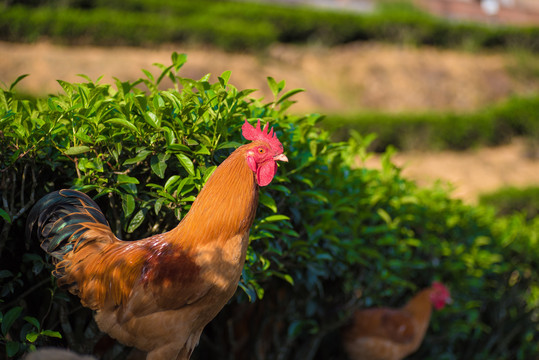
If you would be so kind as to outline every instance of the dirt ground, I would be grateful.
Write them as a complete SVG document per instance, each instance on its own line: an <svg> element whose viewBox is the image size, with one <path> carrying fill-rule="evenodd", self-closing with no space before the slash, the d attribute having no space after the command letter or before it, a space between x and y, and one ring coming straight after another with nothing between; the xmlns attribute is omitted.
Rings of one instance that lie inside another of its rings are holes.
<svg viewBox="0 0 539 360"><path fill-rule="evenodd" d="M31 74L16 87L21 91L36 94L56 93L62 90L55 80L82 81L76 74L84 74L95 80L103 76L102 82L112 83L114 77L124 80L134 80L142 76L142 68L158 73L153 63L169 64L172 51L188 53L188 62L180 71L180 76L195 78L211 73L215 82L218 75L227 70L233 71L230 83L240 89L260 89L252 96L272 99L266 84L267 75L286 82L286 89L303 88L308 91L295 96L294 112L349 112L368 109L397 112L435 110L470 111L503 99L514 94L526 94L539 91L539 81L532 81L524 76L514 76L509 69L517 67L514 57L502 54L480 54L437 49L394 46L379 44L354 44L331 49L316 46L300 47L279 45L257 55L233 54L214 49L169 45L157 48L141 48L65 47L43 42L35 44L16 44L0 42L0 81L8 85L22 74ZM395 162L405 167L404 174L425 186L438 179L451 182L457 187L454 195L473 202L479 193L492 190L505 185L539 185L539 160L527 158L521 141L510 145L497 148L480 149L463 153L402 153L395 157Z"/></svg>
<svg viewBox="0 0 539 360"><path fill-rule="evenodd" d="M180 71L180 76L199 78L210 72L215 82L218 75L227 70L232 70L231 83L240 89L251 88L260 90L256 95L271 98L266 79L267 75L279 80L286 80L286 89L304 88L308 91L294 97L298 102L292 109L297 112L342 112L368 109L388 111L456 110L461 111L472 110L502 99L512 94L523 94L539 91L539 81L530 82L524 77L516 78L507 70L514 60L501 54L478 54L428 48L403 47L378 44L355 44L333 48L312 46L302 47L280 45L260 54L252 55L229 53L214 49L168 45L159 48L101 47L71 47L57 46L44 42L33 44L17 44L0 42L0 81L9 84L20 74L32 74L17 87L21 91L40 94L61 91L56 79L67 81L82 81L76 74L84 74L95 80L102 75L104 82L112 82L114 77L124 80L135 80L142 76L142 68L158 73L153 63L169 64L172 51L188 54L188 61Z"/></svg>
<svg viewBox="0 0 539 360"><path fill-rule="evenodd" d="M393 162L402 169L402 174L407 178L415 180L419 186L432 186L436 181L441 181L453 189L453 196L464 200L470 203L476 203L479 194L494 191L502 187L511 186L519 187L534 186L539 186L539 159L530 158L526 155L527 151L525 142L521 140L516 140L511 144L493 148L482 148L465 152L448 151L431 153L415 152L397 153L393 158ZM366 167L380 168L380 156L374 156L366 161Z"/></svg>

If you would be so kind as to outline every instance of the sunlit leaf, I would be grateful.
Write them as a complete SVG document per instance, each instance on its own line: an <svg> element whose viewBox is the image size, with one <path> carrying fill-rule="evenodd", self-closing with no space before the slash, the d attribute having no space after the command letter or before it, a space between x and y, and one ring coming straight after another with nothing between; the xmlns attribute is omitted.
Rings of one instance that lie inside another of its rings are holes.
<svg viewBox="0 0 539 360"><path fill-rule="evenodd" d="M60 338L61 340L62 336L59 332L50 330L42 330L40 333L41 335L51 337Z"/></svg>
<svg viewBox="0 0 539 360"><path fill-rule="evenodd" d="M138 179L135 178L127 175L121 174L119 174L117 178L118 185L119 184L139 184L139 183Z"/></svg>
<svg viewBox="0 0 539 360"><path fill-rule="evenodd" d="M85 153L91 150L92 149L88 146L75 146L70 148L64 152L67 155L76 155L80 154Z"/></svg>
<svg viewBox="0 0 539 360"><path fill-rule="evenodd" d="M268 194L264 192L261 192L260 194L259 201L261 204L267 207L275 213L276 211L277 213L277 207L274 199Z"/></svg>
<svg viewBox="0 0 539 360"><path fill-rule="evenodd" d="M195 175L194 166L194 165L190 158L184 154L182 153L181 153L176 154L176 155L181 164L190 175L193 176Z"/></svg>
<svg viewBox="0 0 539 360"><path fill-rule="evenodd" d="M119 118L112 118L114 119L107 120L106 123L111 123L115 124L120 125L134 132L138 132L139 131L137 127L132 123L125 119Z"/></svg>
<svg viewBox="0 0 539 360"><path fill-rule="evenodd" d="M164 186L164 190L167 191L168 189L179 181L180 181L181 177L178 175L173 175L167 180Z"/></svg>
<svg viewBox="0 0 539 360"><path fill-rule="evenodd" d="M144 118L148 124L155 128L159 128L161 124L161 121L159 117L154 113L150 111L143 113L144 117Z"/></svg>
<svg viewBox="0 0 539 360"><path fill-rule="evenodd" d="M294 90L290 90L283 94L276 102L276 104L280 104L281 103L292 96L298 93L305 91L305 89L292 89Z"/></svg>
<svg viewBox="0 0 539 360"><path fill-rule="evenodd" d="M31 74L24 74L19 76L18 76L16 80L11 83L9 87L9 91L13 91L13 90L18 83L25 78Z"/></svg>
<svg viewBox="0 0 539 360"><path fill-rule="evenodd" d="M226 71L222 73L220 77L218 77L218 79L222 87L226 87L226 85L227 85L231 75L231 71Z"/></svg>
<svg viewBox="0 0 539 360"><path fill-rule="evenodd" d="M186 63L187 59L187 55L184 53L182 53L178 54L177 52L173 52L172 57L172 62L176 71L177 71Z"/></svg>
<svg viewBox="0 0 539 360"><path fill-rule="evenodd" d="M39 334L35 332L31 332L26 335L26 340L32 343L36 341L39 335Z"/></svg>
<svg viewBox="0 0 539 360"><path fill-rule="evenodd" d="M284 220L289 220L291 219L287 216L283 215L276 214L278 215L272 215L264 218L263 221L268 222L272 222Z"/></svg>

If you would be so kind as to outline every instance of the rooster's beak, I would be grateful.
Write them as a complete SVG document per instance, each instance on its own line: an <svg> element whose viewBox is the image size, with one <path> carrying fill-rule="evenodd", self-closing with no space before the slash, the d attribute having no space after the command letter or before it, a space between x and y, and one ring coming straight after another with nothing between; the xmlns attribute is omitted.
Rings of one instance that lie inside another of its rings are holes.
<svg viewBox="0 0 539 360"><path fill-rule="evenodd" d="M288 162L288 158L283 154L279 154L279 155L273 157L274 160L277 161L281 161Z"/></svg>

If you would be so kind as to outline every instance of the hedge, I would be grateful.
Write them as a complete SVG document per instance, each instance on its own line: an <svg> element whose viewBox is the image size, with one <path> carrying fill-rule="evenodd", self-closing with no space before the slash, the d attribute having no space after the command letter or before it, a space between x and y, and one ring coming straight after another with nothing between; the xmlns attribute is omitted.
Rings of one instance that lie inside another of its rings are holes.
<svg viewBox="0 0 539 360"><path fill-rule="evenodd" d="M531 186L523 188L506 187L490 193L481 194L479 198L479 202L484 205L491 206L495 208L498 214L503 215L507 215L517 213L524 213L527 219L532 219L539 216L539 186Z"/></svg>
<svg viewBox="0 0 539 360"><path fill-rule="evenodd" d="M264 103L249 97L251 90L239 90L229 83L230 72L223 73L214 84L205 76L198 81L177 75L187 57L173 53L171 66L159 66L157 74L148 73L139 81L108 84L87 79L79 83L60 82L64 92L44 99L18 99L15 85L0 91L0 154L2 230L0 234L1 341L9 356L19 356L40 346L62 346L103 357L119 350L102 341L88 309L82 308L78 299L59 289L50 274L51 266L37 244L24 242L24 221L32 204L48 192L65 187L78 188L96 198L119 237L130 240L170 229L183 217L213 168L243 141L239 130L245 119L271 122L283 144L290 162L280 168L272 184L262 189L244 271L237 294L205 331L193 359L222 358L224 353L236 359L253 359L262 351L268 359L343 359L338 331L357 307L402 305L413 293L439 279L450 287L454 303L443 311L435 312L423 345L411 359L530 359L539 355L539 279L537 275L539 219L525 220L522 215L498 218L490 208L470 206L451 198L444 188L421 189L401 175L386 152L381 171L355 167L357 156L365 156L367 139L355 135L345 142L331 142L329 133L318 126L320 115L297 116L286 113L297 90L284 91L285 82L267 78L276 99ZM158 85L165 76L173 80L174 88L158 91Z"/></svg>
<svg viewBox="0 0 539 360"><path fill-rule="evenodd" d="M396 114L372 112L365 112L353 114L328 114L322 126L331 132L335 140L347 139L352 131L357 131L361 133L376 133L377 137L371 145L372 150L382 152L390 145L403 150L447 149L462 150L480 146L488 146L505 144L515 137L523 137L527 139L531 155L535 153L539 154L539 96L513 97L502 102L474 112L464 113L439 113L435 112L421 113L402 113Z"/></svg>
<svg viewBox="0 0 539 360"><path fill-rule="evenodd" d="M437 18L406 4L383 3L375 13L365 14L250 2L224 1L198 1L178 0L156 1L129 0L125 1L71 1L58 3L46 1L25 1L5 7L0 14L0 40L15 41L35 41L43 37L65 43L88 43L102 45L143 45L176 42L193 42L214 45L228 50L259 51L276 42L307 43L320 43L328 45L336 45L356 41L384 41L393 43L473 49L512 48L535 52L539 51L539 27L490 26L478 24L452 22Z"/></svg>

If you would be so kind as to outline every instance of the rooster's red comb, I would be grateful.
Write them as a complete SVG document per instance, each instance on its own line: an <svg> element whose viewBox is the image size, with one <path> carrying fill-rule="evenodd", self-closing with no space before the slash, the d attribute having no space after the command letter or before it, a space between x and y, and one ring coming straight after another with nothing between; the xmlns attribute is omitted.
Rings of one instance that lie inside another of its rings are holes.
<svg viewBox="0 0 539 360"><path fill-rule="evenodd" d="M242 135L248 140L254 141L259 140L267 141L275 152L282 153L283 151L283 146L277 137L274 133L272 128L268 131L269 124L267 122L263 129L261 128L260 119L258 119L256 128L249 124L246 119L242 127Z"/></svg>

